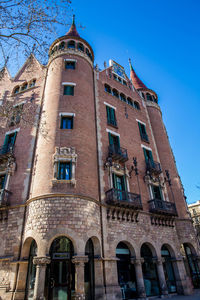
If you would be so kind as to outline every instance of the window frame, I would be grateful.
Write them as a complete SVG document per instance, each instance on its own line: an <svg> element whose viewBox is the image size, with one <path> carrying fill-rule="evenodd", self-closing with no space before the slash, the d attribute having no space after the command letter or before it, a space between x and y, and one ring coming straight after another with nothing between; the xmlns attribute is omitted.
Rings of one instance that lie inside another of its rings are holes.
<svg viewBox="0 0 200 300"><path fill-rule="evenodd" d="M108 105L106 105L107 122L108 125L113 126L116 128L117 128L117 124L116 115L115 111L116 109Z"/></svg>

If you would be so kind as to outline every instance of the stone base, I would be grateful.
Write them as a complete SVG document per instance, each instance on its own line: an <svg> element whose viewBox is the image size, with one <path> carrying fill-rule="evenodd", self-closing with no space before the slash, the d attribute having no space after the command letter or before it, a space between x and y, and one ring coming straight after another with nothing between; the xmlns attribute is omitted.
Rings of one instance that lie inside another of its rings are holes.
<svg viewBox="0 0 200 300"><path fill-rule="evenodd" d="M24 300L25 296L25 291L16 291L14 294L13 299L16 300Z"/></svg>
<svg viewBox="0 0 200 300"><path fill-rule="evenodd" d="M122 295L120 287L118 285L116 286L107 286L106 289L106 300L120 300L122 299Z"/></svg>
<svg viewBox="0 0 200 300"><path fill-rule="evenodd" d="M96 286L95 289L95 300L106 300L105 291L104 286Z"/></svg>

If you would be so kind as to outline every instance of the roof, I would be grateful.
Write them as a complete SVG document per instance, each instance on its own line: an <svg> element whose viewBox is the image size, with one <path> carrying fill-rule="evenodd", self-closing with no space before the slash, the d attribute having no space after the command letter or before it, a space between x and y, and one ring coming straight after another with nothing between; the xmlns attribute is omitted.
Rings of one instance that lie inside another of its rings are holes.
<svg viewBox="0 0 200 300"><path fill-rule="evenodd" d="M72 24L69 30L66 34L66 36L76 37L80 37L80 36L77 31L75 23L75 15L73 15L73 19Z"/></svg>
<svg viewBox="0 0 200 300"><path fill-rule="evenodd" d="M132 82L135 89L148 89L145 85L139 78L135 72L132 66L131 61L129 58L130 70L130 77Z"/></svg>

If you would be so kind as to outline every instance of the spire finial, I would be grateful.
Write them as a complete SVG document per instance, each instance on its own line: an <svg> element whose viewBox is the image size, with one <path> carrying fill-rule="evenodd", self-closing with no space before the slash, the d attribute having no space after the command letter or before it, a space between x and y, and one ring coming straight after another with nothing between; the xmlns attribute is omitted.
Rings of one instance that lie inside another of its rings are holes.
<svg viewBox="0 0 200 300"><path fill-rule="evenodd" d="M73 14L72 25L75 25L75 14Z"/></svg>
<svg viewBox="0 0 200 300"><path fill-rule="evenodd" d="M129 57L129 62L131 72L133 69L131 62L131 59Z"/></svg>

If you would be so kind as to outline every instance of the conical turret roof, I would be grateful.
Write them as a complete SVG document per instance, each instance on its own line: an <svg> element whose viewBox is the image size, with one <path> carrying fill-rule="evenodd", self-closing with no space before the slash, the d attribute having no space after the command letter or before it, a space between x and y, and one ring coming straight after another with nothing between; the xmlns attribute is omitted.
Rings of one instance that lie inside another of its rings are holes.
<svg viewBox="0 0 200 300"><path fill-rule="evenodd" d="M130 77L133 85L135 89L148 89L145 85L139 78L135 72L132 66L131 61L129 58L130 70Z"/></svg>
<svg viewBox="0 0 200 300"><path fill-rule="evenodd" d="M73 15L73 19L72 24L69 30L66 34L66 36L79 37L80 37L80 36L77 31L75 23L75 15Z"/></svg>

